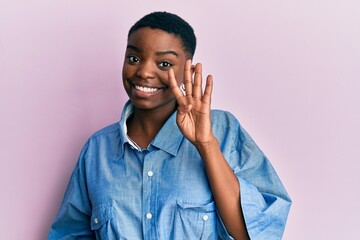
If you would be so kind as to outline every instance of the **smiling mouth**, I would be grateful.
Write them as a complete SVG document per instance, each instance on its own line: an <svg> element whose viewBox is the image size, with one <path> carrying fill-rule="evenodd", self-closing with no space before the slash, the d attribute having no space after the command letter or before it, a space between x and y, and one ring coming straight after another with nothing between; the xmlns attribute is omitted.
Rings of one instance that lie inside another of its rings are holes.
<svg viewBox="0 0 360 240"><path fill-rule="evenodd" d="M142 92L151 93L155 92L161 89L165 89L163 88L157 88L151 87L147 87L136 85L134 85L135 89L136 89Z"/></svg>

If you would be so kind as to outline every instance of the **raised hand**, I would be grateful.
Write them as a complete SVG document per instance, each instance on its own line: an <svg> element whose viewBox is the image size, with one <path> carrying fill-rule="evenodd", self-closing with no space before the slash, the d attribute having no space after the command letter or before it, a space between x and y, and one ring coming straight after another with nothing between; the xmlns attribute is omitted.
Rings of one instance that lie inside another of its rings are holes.
<svg viewBox="0 0 360 240"><path fill-rule="evenodd" d="M205 89L203 93L202 88L202 66L199 62L195 67L195 74L192 73L191 64L191 60L187 60L184 70L184 76L185 96L177 84L174 73L172 69L168 70L168 75L171 89L176 98L178 103L177 124L180 130L185 137L196 146L206 144L214 140L214 136L212 131L210 115L211 96L213 87L213 79L211 75L207 76Z"/></svg>

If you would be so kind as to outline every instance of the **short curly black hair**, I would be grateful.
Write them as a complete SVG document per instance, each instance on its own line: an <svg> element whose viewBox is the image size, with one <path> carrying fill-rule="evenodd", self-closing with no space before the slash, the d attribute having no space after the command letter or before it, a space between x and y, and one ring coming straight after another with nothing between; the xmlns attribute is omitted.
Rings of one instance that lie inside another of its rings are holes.
<svg viewBox="0 0 360 240"><path fill-rule="evenodd" d="M181 38L184 48L185 52L189 55L187 56L192 59L194 55L196 46L196 37L193 28L184 20L178 16L174 14L167 12L153 12L146 15L136 22L130 29L128 33L128 37L135 31L141 28L148 27L155 29L159 29L177 36Z"/></svg>

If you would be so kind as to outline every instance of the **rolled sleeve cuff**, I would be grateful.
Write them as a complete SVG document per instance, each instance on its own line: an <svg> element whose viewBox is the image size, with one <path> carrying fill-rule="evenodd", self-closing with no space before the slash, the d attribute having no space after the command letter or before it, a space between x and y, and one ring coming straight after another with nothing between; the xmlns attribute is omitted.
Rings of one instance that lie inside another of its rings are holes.
<svg viewBox="0 0 360 240"><path fill-rule="evenodd" d="M259 232L259 219L261 219L262 211L266 206L266 203L262 195L257 188L245 180L238 177L240 184L240 196L241 206L246 226L250 239L255 239Z"/></svg>

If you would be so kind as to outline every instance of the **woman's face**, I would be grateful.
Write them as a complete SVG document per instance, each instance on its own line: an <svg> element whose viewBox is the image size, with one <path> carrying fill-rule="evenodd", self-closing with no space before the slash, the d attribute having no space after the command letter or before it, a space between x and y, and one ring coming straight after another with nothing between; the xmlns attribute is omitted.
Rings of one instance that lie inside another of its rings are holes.
<svg viewBox="0 0 360 240"><path fill-rule="evenodd" d="M179 86L183 80L183 74L185 62L187 59L182 43L181 39L173 34L170 34L162 30L145 27L137 30L129 36L123 67L123 84L126 91L133 104L139 109L156 110L174 110L176 104L176 100L169 86L168 75L168 69L173 68Z"/></svg>

